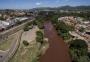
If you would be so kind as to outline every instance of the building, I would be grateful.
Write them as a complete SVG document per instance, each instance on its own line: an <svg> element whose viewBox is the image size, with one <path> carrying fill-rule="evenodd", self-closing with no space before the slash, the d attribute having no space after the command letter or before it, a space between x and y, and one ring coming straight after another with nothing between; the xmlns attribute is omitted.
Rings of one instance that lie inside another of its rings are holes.
<svg viewBox="0 0 90 62"><path fill-rule="evenodd" d="M7 29L8 26L10 25L9 22L1 21L0 19L0 31Z"/></svg>
<svg viewBox="0 0 90 62"><path fill-rule="evenodd" d="M61 17L57 19L60 21L62 21L66 24L71 26L75 26L77 22L75 17L71 16L64 16L66 17Z"/></svg>

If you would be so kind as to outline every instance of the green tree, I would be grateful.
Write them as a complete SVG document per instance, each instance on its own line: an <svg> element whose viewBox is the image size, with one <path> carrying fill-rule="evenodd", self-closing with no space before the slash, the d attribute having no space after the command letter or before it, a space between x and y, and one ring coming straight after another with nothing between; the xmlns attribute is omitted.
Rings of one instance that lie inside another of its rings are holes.
<svg viewBox="0 0 90 62"><path fill-rule="evenodd" d="M25 26L24 29L24 31L28 31L29 30L28 26Z"/></svg>
<svg viewBox="0 0 90 62"><path fill-rule="evenodd" d="M80 32L84 32L85 29L82 27L79 29Z"/></svg>
<svg viewBox="0 0 90 62"><path fill-rule="evenodd" d="M29 45L28 41L24 40L23 43L26 47L27 46Z"/></svg>
<svg viewBox="0 0 90 62"><path fill-rule="evenodd" d="M29 31L30 28L31 30L33 26L33 22L28 22L30 23L27 23L23 29L25 31Z"/></svg>
<svg viewBox="0 0 90 62"><path fill-rule="evenodd" d="M88 56L81 56L79 60L77 61L80 62L90 62L90 60Z"/></svg>
<svg viewBox="0 0 90 62"><path fill-rule="evenodd" d="M82 49L82 48L87 50L87 46L88 47L85 41L80 39L75 39L77 40L72 40L70 43L70 48L79 49L79 50Z"/></svg>
<svg viewBox="0 0 90 62"><path fill-rule="evenodd" d="M77 52L76 54L77 49L70 49L71 59L72 57L72 62L77 62L79 57L78 58Z"/></svg>
<svg viewBox="0 0 90 62"><path fill-rule="evenodd" d="M73 40L70 42L70 45L69 48L70 48L70 54L71 54L72 59L74 62L83 62L81 60L84 57L83 61L88 61L87 57L88 57L88 47L86 43L84 40L81 40L81 39L76 39L76 40ZM85 56L85 57L84 56ZM87 57L86 57L87 56Z"/></svg>
<svg viewBox="0 0 90 62"><path fill-rule="evenodd" d="M41 43L42 45L43 41L43 33L41 31L37 31L36 33L37 37L36 36L36 41Z"/></svg>

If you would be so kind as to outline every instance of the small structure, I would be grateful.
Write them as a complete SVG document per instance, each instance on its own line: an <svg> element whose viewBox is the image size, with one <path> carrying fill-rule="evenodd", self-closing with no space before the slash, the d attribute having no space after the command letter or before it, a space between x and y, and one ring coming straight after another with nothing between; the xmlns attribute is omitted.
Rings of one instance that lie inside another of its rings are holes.
<svg viewBox="0 0 90 62"><path fill-rule="evenodd" d="M7 28L10 24L8 23L10 22L0 21L0 31L5 30L3 29L7 29Z"/></svg>

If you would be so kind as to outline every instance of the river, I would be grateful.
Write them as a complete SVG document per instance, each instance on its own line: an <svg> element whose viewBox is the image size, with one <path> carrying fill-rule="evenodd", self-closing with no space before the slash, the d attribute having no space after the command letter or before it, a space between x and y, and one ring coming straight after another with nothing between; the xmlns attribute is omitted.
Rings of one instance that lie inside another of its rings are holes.
<svg viewBox="0 0 90 62"><path fill-rule="evenodd" d="M69 49L67 45L61 37L57 35L57 31L55 29L53 25L50 21L47 21L44 23L44 27L45 37L47 37L49 41L49 47L44 55L40 57L40 62L71 62L70 56L69 53Z"/></svg>

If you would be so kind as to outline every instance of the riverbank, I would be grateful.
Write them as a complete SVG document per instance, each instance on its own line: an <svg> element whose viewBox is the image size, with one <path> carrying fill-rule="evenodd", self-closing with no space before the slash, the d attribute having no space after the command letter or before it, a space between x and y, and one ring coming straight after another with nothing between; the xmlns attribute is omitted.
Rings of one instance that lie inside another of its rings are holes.
<svg viewBox="0 0 90 62"><path fill-rule="evenodd" d="M41 30L36 26L33 27L33 28L28 31L23 32L23 33L21 37L20 45L16 53L9 61L10 62L35 62L33 61L38 62L39 57L44 54L46 50L48 47L48 42L44 41L44 44L41 45L41 43L36 41L36 36L37 38L36 32L39 31L43 32L43 30ZM23 41L27 41L28 45L26 46L23 42Z"/></svg>

